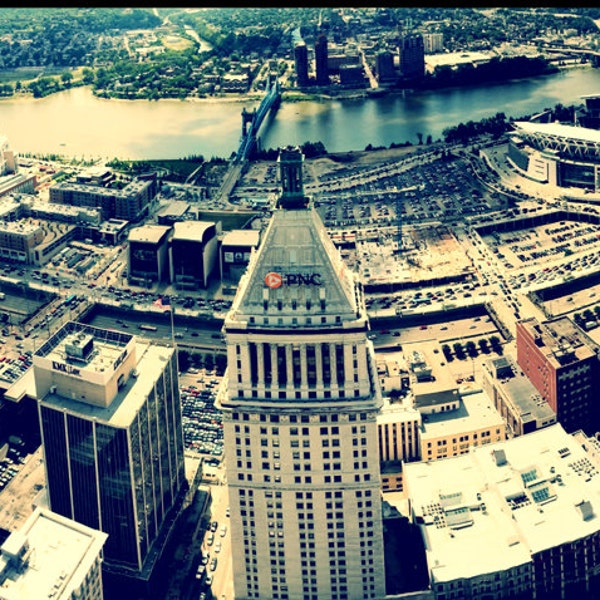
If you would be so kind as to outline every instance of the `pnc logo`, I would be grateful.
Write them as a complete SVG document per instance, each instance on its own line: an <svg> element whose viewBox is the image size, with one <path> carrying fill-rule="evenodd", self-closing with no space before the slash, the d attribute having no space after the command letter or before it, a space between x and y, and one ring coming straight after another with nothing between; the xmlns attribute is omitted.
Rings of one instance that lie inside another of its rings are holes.
<svg viewBox="0 0 600 600"><path fill-rule="evenodd" d="M269 272L265 277L265 285L270 288L273 289L279 288L282 284L282 277L280 274L273 272Z"/></svg>

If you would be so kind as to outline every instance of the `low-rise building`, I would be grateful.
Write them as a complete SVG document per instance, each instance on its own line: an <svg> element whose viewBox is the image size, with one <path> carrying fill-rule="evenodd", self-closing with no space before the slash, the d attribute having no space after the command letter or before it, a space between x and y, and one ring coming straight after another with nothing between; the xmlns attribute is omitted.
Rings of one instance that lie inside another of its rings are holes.
<svg viewBox="0 0 600 600"><path fill-rule="evenodd" d="M102 549L108 535L48 510L38 507L19 530L12 532L0 548L0 600L22 600L27 599L46 600L73 600L77 598L85 598L91 600L103 600L103 587L101 575L102 559Z"/></svg>
<svg viewBox="0 0 600 600"><path fill-rule="evenodd" d="M504 440L506 436L505 423L485 392L476 392L461 396L457 393L448 392L444 395L437 394L438 398L436 403L428 402L423 406L416 400L415 405L422 413L422 422L420 434L421 456L424 461L432 461L468 453L471 448Z"/></svg>
<svg viewBox="0 0 600 600"><path fill-rule="evenodd" d="M168 244L171 227L158 225L144 225L130 230L128 238L128 281L140 285L146 285L160 281L167 281L169 277Z"/></svg>
<svg viewBox="0 0 600 600"><path fill-rule="evenodd" d="M494 405L506 423L508 437L526 434L541 428L556 423L556 414L529 380L511 358L504 356L485 361L482 366L482 386L484 390L492 400Z"/></svg>
<svg viewBox="0 0 600 600"><path fill-rule="evenodd" d="M566 433L559 423L540 430L484 447L473 448L468 454L439 461L404 464L404 474L412 522L419 524L424 540L431 587L436 598L484 599L489 598L594 598L600 595L600 466L596 454L586 451L587 444Z"/></svg>

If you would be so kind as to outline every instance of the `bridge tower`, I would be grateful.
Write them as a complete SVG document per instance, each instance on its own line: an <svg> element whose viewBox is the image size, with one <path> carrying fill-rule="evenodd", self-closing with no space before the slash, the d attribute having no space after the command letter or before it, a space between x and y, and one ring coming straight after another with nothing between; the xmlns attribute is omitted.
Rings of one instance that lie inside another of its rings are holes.
<svg viewBox="0 0 600 600"><path fill-rule="evenodd" d="M256 109L249 111L244 107L242 111L242 138L245 138L248 132L247 128L250 123L251 126L255 118L256 113Z"/></svg>

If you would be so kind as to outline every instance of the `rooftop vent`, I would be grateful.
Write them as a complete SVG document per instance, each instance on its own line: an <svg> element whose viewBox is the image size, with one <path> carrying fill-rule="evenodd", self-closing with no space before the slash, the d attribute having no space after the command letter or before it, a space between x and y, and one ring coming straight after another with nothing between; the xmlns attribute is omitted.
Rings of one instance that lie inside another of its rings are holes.
<svg viewBox="0 0 600 600"><path fill-rule="evenodd" d="M502 466L506 464L507 464L507 460L505 452L502 448L498 450L494 450L492 451L492 455L495 461L497 466Z"/></svg>
<svg viewBox="0 0 600 600"><path fill-rule="evenodd" d="M582 501L575 505L579 511L584 521L588 521L590 519L594 517L594 513L593 508L590 501Z"/></svg>

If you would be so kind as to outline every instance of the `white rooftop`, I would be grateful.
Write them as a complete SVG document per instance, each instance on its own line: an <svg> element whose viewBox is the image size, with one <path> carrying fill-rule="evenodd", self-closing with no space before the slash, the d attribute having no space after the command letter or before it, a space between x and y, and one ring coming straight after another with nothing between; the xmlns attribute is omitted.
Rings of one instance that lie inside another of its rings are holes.
<svg viewBox="0 0 600 600"><path fill-rule="evenodd" d="M537 123L525 121L519 121L514 123L515 127L527 133L535 133L555 136L570 140L596 143L600 143L600 131L582 127L567 125L556 123Z"/></svg>
<svg viewBox="0 0 600 600"><path fill-rule="evenodd" d="M260 231L256 230L234 230L224 234L222 241L222 246L258 246L260 239Z"/></svg>
<svg viewBox="0 0 600 600"><path fill-rule="evenodd" d="M130 241L154 243L159 243L170 229L170 226L152 225L145 225L137 227L130 230L128 239Z"/></svg>
<svg viewBox="0 0 600 600"><path fill-rule="evenodd" d="M37 508L20 530L11 534L3 544L0 566L4 582L0 587L0 599L5 600L45 599L62 600L69 600L82 584L99 555L108 535L44 509ZM18 556L25 542L30 546L29 564L22 571L14 568L9 559L10 556Z"/></svg>
<svg viewBox="0 0 600 600"><path fill-rule="evenodd" d="M431 462L410 463L404 464L404 478L415 519L422 521L428 564L434 581L446 581L499 571L529 562L531 554L585 537L600 531L600 482L598 462L574 437L566 433L559 423L529 434L501 442L473 448L470 454Z"/></svg>
<svg viewBox="0 0 600 600"><path fill-rule="evenodd" d="M178 221L173 224L173 240L182 240L202 242L206 232L212 225L214 228L215 222L203 221L189 220L187 221Z"/></svg>
<svg viewBox="0 0 600 600"><path fill-rule="evenodd" d="M498 428L505 429L504 421L485 392L478 392L461 397L459 408L455 410L427 414L422 423L421 439L424 443L429 439L435 439L452 435L460 435L466 432L477 431L483 429L493 429Z"/></svg>

